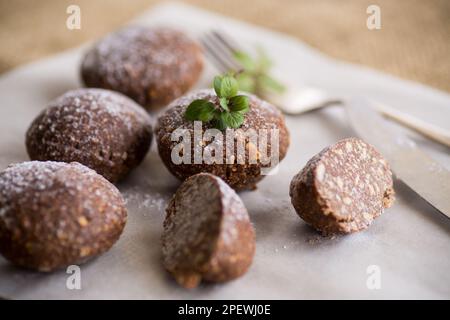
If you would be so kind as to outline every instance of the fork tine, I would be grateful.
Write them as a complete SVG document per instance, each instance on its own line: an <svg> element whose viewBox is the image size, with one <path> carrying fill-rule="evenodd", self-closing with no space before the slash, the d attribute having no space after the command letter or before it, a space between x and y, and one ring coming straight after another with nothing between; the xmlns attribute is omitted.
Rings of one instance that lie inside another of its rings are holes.
<svg viewBox="0 0 450 320"><path fill-rule="evenodd" d="M232 53L229 48L225 46L211 33L209 34L204 34L200 40L206 52L218 69L222 72L226 72L232 70L237 71L242 68L238 62L234 58Z"/></svg>
<svg viewBox="0 0 450 320"><path fill-rule="evenodd" d="M203 38L204 45L205 45L212 55L214 55L217 60L221 60L219 61L226 67L226 71L234 70L239 69L239 65L235 63L235 61L228 51L228 49L223 47L220 43L218 43L214 37L210 34L205 34Z"/></svg>
<svg viewBox="0 0 450 320"><path fill-rule="evenodd" d="M230 38L232 37L230 37L224 33L217 30L214 30L210 33L219 41L231 52L233 53L233 54L237 52L242 51L236 43L235 41Z"/></svg>
<svg viewBox="0 0 450 320"><path fill-rule="evenodd" d="M227 42L224 37L221 36L218 31L212 30L209 34L209 36L210 42L214 43L214 46L219 50L223 57L229 61L235 71L241 70L243 68L241 64L236 60L235 56L235 52L237 52L237 49L230 44L232 42Z"/></svg>
<svg viewBox="0 0 450 320"><path fill-rule="evenodd" d="M214 65L221 73L225 73L226 72L230 69L226 62L224 62L221 58L214 50L208 42L202 38L201 37L200 41L205 50L206 55L210 58L211 61Z"/></svg>

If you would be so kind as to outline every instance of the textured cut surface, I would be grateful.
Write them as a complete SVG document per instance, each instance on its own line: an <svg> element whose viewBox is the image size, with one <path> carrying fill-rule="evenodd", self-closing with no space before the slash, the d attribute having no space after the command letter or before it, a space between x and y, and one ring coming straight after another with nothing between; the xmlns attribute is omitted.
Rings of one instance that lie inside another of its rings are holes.
<svg viewBox="0 0 450 320"><path fill-rule="evenodd" d="M291 183L290 192L292 202L298 214L308 223L325 234L334 233L349 233L365 229L372 223L373 219L381 215L384 209L390 207L394 200L392 174L387 163L379 153L371 146L359 139L349 138L340 141L334 145L324 149L310 160L298 175L294 177Z"/></svg>
<svg viewBox="0 0 450 320"><path fill-rule="evenodd" d="M209 174L198 174L187 179L180 187L168 205L166 218L164 222L164 230L162 238L163 248L163 262L166 269L174 276L178 283L189 288L196 287L202 279L213 282L221 282L231 280L245 273L251 263L255 248L255 241L253 228L249 220L248 213L242 202L233 190L219 178Z"/></svg>

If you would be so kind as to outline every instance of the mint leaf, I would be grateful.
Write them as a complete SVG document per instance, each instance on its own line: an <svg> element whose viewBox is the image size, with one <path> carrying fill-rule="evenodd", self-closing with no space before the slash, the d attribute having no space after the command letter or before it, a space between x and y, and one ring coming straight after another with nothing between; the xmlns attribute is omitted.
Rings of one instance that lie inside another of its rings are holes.
<svg viewBox="0 0 450 320"><path fill-rule="evenodd" d="M221 97L221 87L222 77L220 76L215 76L213 82L213 86L217 96Z"/></svg>
<svg viewBox="0 0 450 320"><path fill-rule="evenodd" d="M258 58L258 63L259 71L262 73L266 73L272 66L272 62L265 51L261 46L259 46L255 49L257 50Z"/></svg>
<svg viewBox="0 0 450 320"><path fill-rule="evenodd" d="M244 69L239 72L236 76L240 90L254 93L258 95L263 95L268 92L272 92L280 94L284 92L285 90L284 86L279 82L270 76L270 71L273 65L272 61L265 51L261 46L257 46L255 56L252 56L245 52L240 51L233 54L235 58L242 65Z"/></svg>
<svg viewBox="0 0 450 320"><path fill-rule="evenodd" d="M229 111L228 103L228 99L224 97L225 98L219 98L219 102L221 107L226 111Z"/></svg>
<svg viewBox="0 0 450 320"><path fill-rule="evenodd" d="M229 98L236 95L238 91L238 84L237 80L233 77L227 75L222 78L220 86L220 93L218 96L222 98Z"/></svg>
<svg viewBox="0 0 450 320"><path fill-rule="evenodd" d="M285 89L285 88L283 85L273 78L267 75L261 75L260 78L261 85L267 89L274 91L277 93L283 93Z"/></svg>
<svg viewBox="0 0 450 320"><path fill-rule="evenodd" d="M256 69L256 65L255 63L250 56L246 53L241 51L238 51L234 53L234 58L243 66L246 71L252 71Z"/></svg>
<svg viewBox="0 0 450 320"><path fill-rule="evenodd" d="M249 109L249 97L244 95L237 95L239 87L238 82L233 74L229 74L222 76L216 76L213 81L213 86L218 98L218 102L221 107L217 106L217 99L214 103L203 99L199 99L192 101L186 109L184 115L187 120L195 121L199 120L203 122L212 122L213 126L221 130L225 130L227 128L239 128L245 121L244 115Z"/></svg>
<svg viewBox="0 0 450 320"><path fill-rule="evenodd" d="M240 91L253 92L255 91L255 81L254 77L253 77L247 73L244 72L237 75L236 78L238 82L239 86Z"/></svg>
<svg viewBox="0 0 450 320"><path fill-rule="evenodd" d="M248 96L242 95L238 95L233 97L229 100L230 105L229 107L230 111L235 112L246 113L249 109L249 100Z"/></svg>
<svg viewBox="0 0 450 320"><path fill-rule="evenodd" d="M213 126L218 129L220 130L224 130L227 128L227 124L226 124L222 115L228 112L224 112L216 111L214 115Z"/></svg>
<svg viewBox="0 0 450 320"><path fill-rule="evenodd" d="M193 121L198 120L206 122L211 120L213 117L215 109L216 109L213 103L210 102L202 99L197 99L190 103L190 104L187 108L185 114L185 118L188 120Z"/></svg>
<svg viewBox="0 0 450 320"><path fill-rule="evenodd" d="M221 119L227 127L235 128L239 128L242 124L244 121L244 116L242 113L238 112L223 112L221 115Z"/></svg>
<svg viewBox="0 0 450 320"><path fill-rule="evenodd" d="M208 122L213 119L216 108L214 104L210 102L207 102L207 103L200 112L197 119L203 122Z"/></svg>

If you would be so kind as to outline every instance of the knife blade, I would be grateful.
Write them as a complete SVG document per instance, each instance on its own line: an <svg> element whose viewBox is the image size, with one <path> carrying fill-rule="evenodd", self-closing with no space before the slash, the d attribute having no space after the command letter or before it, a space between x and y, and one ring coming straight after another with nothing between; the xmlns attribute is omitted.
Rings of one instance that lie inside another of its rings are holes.
<svg viewBox="0 0 450 320"><path fill-rule="evenodd" d="M447 217L450 218L450 172L439 163L430 157L418 148L414 141L398 130L384 119L380 114L375 111L374 106L370 101L359 98L344 101L345 108L351 125L360 138L371 144L378 149L389 162L390 166L396 177L407 185L421 197Z"/></svg>

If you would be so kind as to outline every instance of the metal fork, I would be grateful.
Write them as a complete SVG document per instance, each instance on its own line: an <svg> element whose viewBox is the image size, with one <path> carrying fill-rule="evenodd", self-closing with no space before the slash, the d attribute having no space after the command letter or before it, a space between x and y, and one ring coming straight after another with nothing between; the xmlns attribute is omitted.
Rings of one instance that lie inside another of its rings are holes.
<svg viewBox="0 0 450 320"><path fill-rule="evenodd" d="M324 91L318 88L306 86L299 87L290 83L283 83L286 89L284 93L280 94L272 93L265 94L262 98L274 104L284 113L294 115L336 104L345 106L343 100L331 96ZM205 51L207 57L221 73L232 71L239 71L244 69L242 65L235 59L235 53L242 51L237 42L232 39L227 35L216 30L213 30L202 35L200 41ZM450 147L450 131L444 129L385 105L378 103L374 103L378 112L386 117L395 121L437 142Z"/></svg>

